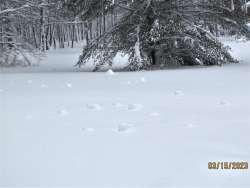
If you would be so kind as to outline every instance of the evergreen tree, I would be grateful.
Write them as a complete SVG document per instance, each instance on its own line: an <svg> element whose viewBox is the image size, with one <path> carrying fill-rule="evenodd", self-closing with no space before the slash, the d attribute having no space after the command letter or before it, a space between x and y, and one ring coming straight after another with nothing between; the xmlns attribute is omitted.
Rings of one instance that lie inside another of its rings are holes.
<svg viewBox="0 0 250 188"><path fill-rule="evenodd" d="M111 10L115 6L123 9L119 16L120 17L115 26L87 45L79 59L78 66L82 66L90 59L95 59L96 65L94 71L99 70L102 66L107 64L112 66L112 61L118 52L129 55L129 64L126 70L134 70L147 69L180 65L220 65L224 63L238 62L228 53L228 49L219 42L213 35L223 29L232 30L236 33L242 35L249 35L246 28L241 5L238 6L235 4L228 6L224 0L133 0L131 1L117 1L115 5L112 3L108 4L106 10ZM97 12L101 10L97 7L97 9L91 12ZM90 6L87 10L90 10ZM87 15L91 15L89 12Z"/></svg>

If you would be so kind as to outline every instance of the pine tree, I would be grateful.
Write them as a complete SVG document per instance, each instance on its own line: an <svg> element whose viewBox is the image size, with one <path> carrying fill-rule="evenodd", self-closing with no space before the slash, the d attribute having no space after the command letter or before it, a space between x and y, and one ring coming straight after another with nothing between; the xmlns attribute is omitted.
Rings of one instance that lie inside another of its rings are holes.
<svg viewBox="0 0 250 188"><path fill-rule="evenodd" d="M224 63L238 62L228 53L228 49L221 44L213 35L226 26L228 30L233 30L238 34L250 35L245 26L245 20L242 19L242 9L240 8L229 6L222 0L166 0L149 0L145 1L139 0L132 0L125 3L118 1L115 6L123 9L119 19L115 26L101 35L100 37L93 41L84 49L82 54L79 59L78 66L82 66L90 59L95 59L96 65L94 71L98 70L103 66L107 64L111 66L113 58L119 53L127 54L129 57L129 65L125 68L128 70L134 70L147 69L180 65L220 65ZM111 9L114 5L111 3L107 9ZM98 8L92 12L101 11Z"/></svg>

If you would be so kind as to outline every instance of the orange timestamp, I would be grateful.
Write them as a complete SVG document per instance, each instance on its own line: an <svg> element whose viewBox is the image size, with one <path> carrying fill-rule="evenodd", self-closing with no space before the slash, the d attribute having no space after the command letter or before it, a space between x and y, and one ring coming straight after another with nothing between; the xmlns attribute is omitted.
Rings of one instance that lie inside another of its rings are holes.
<svg viewBox="0 0 250 188"><path fill-rule="evenodd" d="M211 170L248 170L248 162L243 161L241 162L209 162L208 165L208 169Z"/></svg>

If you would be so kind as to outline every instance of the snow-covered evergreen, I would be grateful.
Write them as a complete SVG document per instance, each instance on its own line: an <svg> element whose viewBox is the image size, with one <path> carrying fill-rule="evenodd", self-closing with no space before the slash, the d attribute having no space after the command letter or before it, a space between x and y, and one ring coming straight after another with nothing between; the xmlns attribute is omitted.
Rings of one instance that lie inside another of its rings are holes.
<svg viewBox="0 0 250 188"><path fill-rule="evenodd" d="M83 65L91 59L95 59L96 65L94 71L98 70L106 64L112 65L112 59L119 53L129 54L129 65L125 68L128 70L137 70L158 67L185 65L220 65L224 63L238 62L230 56L227 49L214 37L220 35L220 32L225 31L240 35L245 35L249 38L249 33L246 27L246 23L245 14L241 7L242 3L238 3L233 2L229 6L227 1L219 0L214 1L178 0L163 1L153 0L144 1L136 0L124 2L119 1L115 4L105 5L111 10L117 7L122 11L116 24L107 31L104 31L101 36L92 41L83 51L78 63L79 67ZM98 8L93 11L98 12ZM89 19L93 19L92 15Z"/></svg>

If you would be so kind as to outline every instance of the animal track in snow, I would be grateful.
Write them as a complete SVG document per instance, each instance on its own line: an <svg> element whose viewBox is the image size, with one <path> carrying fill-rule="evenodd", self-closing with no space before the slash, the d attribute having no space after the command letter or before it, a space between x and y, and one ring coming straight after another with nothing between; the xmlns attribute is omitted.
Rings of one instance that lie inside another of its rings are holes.
<svg viewBox="0 0 250 188"><path fill-rule="evenodd" d="M196 125L192 123L188 123L187 125L186 123L186 127L191 129L197 127Z"/></svg>
<svg viewBox="0 0 250 188"><path fill-rule="evenodd" d="M113 103L112 105L116 108L122 108L124 105L118 102L119 103Z"/></svg>
<svg viewBox="0 0 250 188"><path fill-rule="evenodd" d="M230 102L225 100L221 100L219 103L220 106L230 106L232 104Z"/></svg>
<svg viewBox="0 0 250 188"><path fill-rule="evenodd" d="M150 116L155 117L157 117L161 115L157 112L152 112L150 115Z"/></svg>
<svg viewBox="0 0 250 188"><path fill-rule="evenodd" d="M136 130L135 126L132 124L123 123L119 125L116 130L118 133L129 133L137 131Z"/></svg>
<svg viewBox="0 0 250 188"><path fill-rule="evenodd" d="M82 128L82 131L85 132L94 132L96 130L93 128Z"/></svg>
<svg viewBox="0 0 250 188"><path fill-rule="evenodd" d="M44 84L41 84L41 88L45 89L49 88L48 85Z"/></svg>
<svg viewBox="0 0 250 188"><path fill-rule="evenodd" d="M133 111L140 111L143 107L143 105L139 104L129 104L127 108L128 110Z"/></svg>
<svg viewBox="0 0 250 188"><path fill-rule="evenodd" d="M176 92L175 90L173 94L176 96L183 96L184 95L183 91L179 90L176 90Z"/></svg>
<svg viewBox="0 0 250 188"><path fill-rule="evenodd" d="M102 106L99 104L88 104L86 105L87 109L94 111L98 111L102 110Z"/></svg>
<svg viewBox="0 0 250 188"><path fill-rule="evenodd" d="M63 109L59 110L57 112L58 115L63 116L67 116L69 113L67 110Z"/></svg>

